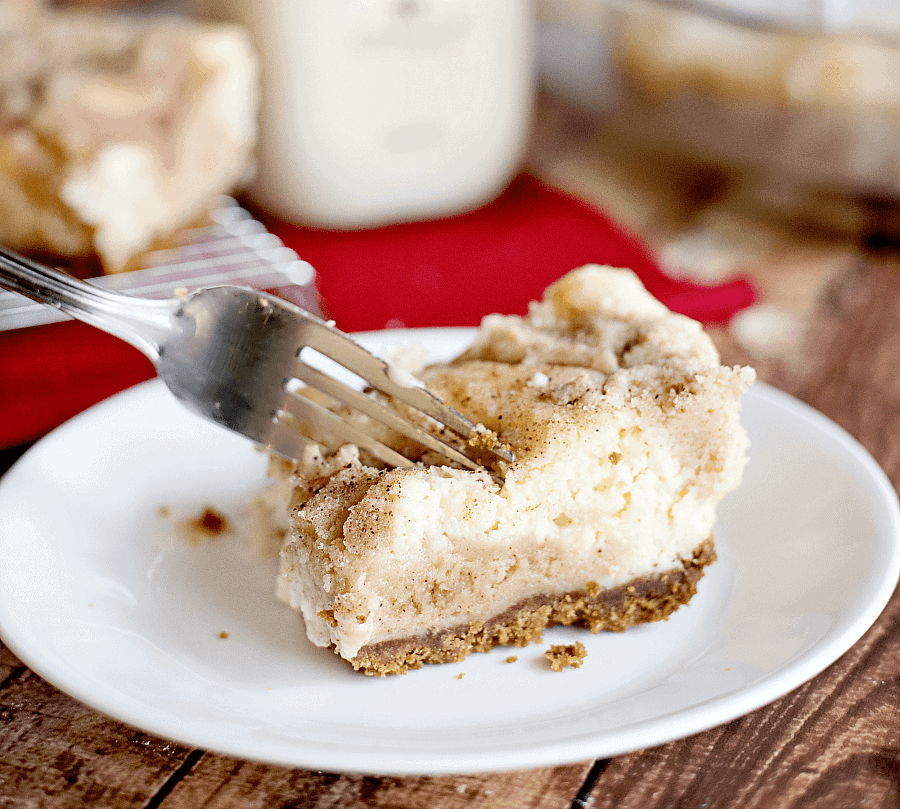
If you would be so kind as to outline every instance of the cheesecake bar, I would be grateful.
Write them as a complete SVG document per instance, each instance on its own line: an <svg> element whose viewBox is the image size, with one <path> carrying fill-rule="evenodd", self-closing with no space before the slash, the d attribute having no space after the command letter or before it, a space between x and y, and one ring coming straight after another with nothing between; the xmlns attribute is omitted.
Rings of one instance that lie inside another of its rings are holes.
<svg viewBox="0 0 900 809"><path fill-rule="evenodd" d="M418 375L428 388L513 449L515 462L497 468L502 484L489 474L436 465L423 453L421 467L381 469L349 444L329 456L312 449L293 472L292 532L282 549L278 595L303 614L310 641L330 647L361 673L383 675L461 659L472 652L540 641L543 629L558 623L619 632L639 623L663 619L692 598L704 568L715 559L713 535L717 503L740 482L749 440L739 421L740 397L754 379L753 369L721 367L715 346L697 322L671 312L651 296L631 271L590 265L567 275L549 288L526 317L491 315L484 320L473 345L453 362L424 368Z"/></svg>
<svg viewBox="0 0 900 809"><path fill-rule="evenodd" d="M184 17L130 14L79 9L61 10L19 0L0 9L0 241L13 248L38 255L97 263L104 273L133 268L139 254L205 214L213 196L230 192L249 175L257 132L258 64L247 33L236 27L201 23Z"/></svg>

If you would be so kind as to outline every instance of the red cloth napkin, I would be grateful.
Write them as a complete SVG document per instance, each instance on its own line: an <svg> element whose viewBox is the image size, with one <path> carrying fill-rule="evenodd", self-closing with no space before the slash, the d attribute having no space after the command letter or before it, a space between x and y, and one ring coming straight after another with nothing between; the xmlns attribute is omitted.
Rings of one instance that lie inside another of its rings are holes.
<svg viewBox="0 0 900 809"><path fill-rule="evenodd" d="M496 200L478 210L448 219L351 232L326 231L267 221L267 226L317 269L317 285L328 313L347 332L391 327L474 326L489 312L525 314L528 302L539 297L545 287L571 269L591 262L635 269L651 293L673 309L707 323L724 322L755 299L753 289L746 279L706 288L671 279L663 274L645 246L595 209L526 175L522 175ZM114 393L153 376L153 367L139 352L124 343L82 323L70 322L0 333L0 448L32 441L84 409Z"/></svg>
<svg viewBox="0 0 900 809"><path fill-rule="evenodd" d="M523 173L497 200L475 211L447 219L352 232L340 232L294 227L270 220L266 224L317 270L317 285L330 315L344 331L376 330L387 327L474 326L488 313L526 314L528 302L537 299L548 285L570 270L591 263L631 268L640 276L648 290L670 308L708 324L723 323L754 300L753 287L744 278L711 288L672 279L663 273L646 247L598 210Z"/></svg>

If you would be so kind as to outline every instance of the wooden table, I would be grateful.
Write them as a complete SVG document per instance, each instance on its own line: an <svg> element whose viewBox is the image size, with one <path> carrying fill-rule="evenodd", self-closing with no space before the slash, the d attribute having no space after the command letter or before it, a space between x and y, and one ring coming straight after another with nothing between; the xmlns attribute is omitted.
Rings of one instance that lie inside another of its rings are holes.
<svg viewBox="0 0 900 809"><path fill-rule="evenodd" d="M265 765L189 748L151 736L105 717L54 689L0 645L0 809L35 807L134 807L172 809L206 807L381 807L385 809L448 809L474 807L562 809L585 807L625 809L751 807L762 809L900 807L900 593L861 641L822 674L772 704L725 725L679 741L609 759L527 771L482 775L395 778L314 772ZM714 332L725 362L755 363L761 378L812 404L854 434L882 465L896 486L900 481L900 254L861 251L854 242L761 229L748 220L746 233L756 233L754 251L739 253L734 268L756 276L765 301L795 316L802 327L778 348L753 355L734 333L721 329ZM533 165L545 177L605 206L661 250L686 238L712 234L720 241L722 217L741 217L722 199L673 199L666 183L641 174L640 162L591 131L560 124L559 111L552 109L540 120ZM13 453L0 454L0 470L12 462Z"/></svg>

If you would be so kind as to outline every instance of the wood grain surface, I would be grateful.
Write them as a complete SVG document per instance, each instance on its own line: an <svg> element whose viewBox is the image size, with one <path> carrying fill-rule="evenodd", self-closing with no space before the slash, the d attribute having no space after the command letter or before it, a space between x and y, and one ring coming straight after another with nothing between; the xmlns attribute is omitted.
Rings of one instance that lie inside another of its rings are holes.
<svg viewBox="0 0 900 809"><path fill-rule="evenodd" d="M0 809L72 808L167 809L286 807L402 809L455 809L459 807L510 809L874 809L900 809L900 594L895 593L886 610L860 641L822 674L775 702L726 725L666 745L605 760L517 772L459 776L395 778L314 772L249 762L183 746L142 733L91 710L47 684L0 644ZM804 328L784 352L754 357L732 331L713 332L725 362L755 364L761 378L808 402L847 429L873 454L896 486L900 485L900 254L864 252L851 245L801 235L796 239L754 231L756 252L730 258L758 280L764 300L792 311ZM660 252L712 231L720 238L723 207L671 196L671 182L654 183L640 174L642 162L597 146L595 133L570 128L565 142L543 133L543 159L536 160L545 177L601 204L651 241ZM0 472L14 460L15 451L0 452Z"/></svg>

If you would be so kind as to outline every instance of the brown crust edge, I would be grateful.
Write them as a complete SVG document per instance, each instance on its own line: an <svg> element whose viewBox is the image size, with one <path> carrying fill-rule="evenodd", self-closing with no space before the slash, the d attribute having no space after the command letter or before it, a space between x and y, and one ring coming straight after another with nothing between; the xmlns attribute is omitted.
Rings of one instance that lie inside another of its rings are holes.
<svg viewBox="0 0 900 809"><path fill-rule="evenodd" d="M585 590L558 596L537 596L522 601L494 618L423 635L364 646L350 662L356 670L371 676L405 673L409 670L422 668L425 663L437 664L460 661L473 652L486 652L499 645L523 646L542 641L542 630L557 625L571 625L589 628L593 634L603 630L619 632L638 624L665 620L677 609L690 601L697 589L697 583L704 574L704 568L717 558L711 538L696 548L691 558L682 561L682 567L655 576L640 578L610 590L603 590L594 582L587 582Z"/></svg>

